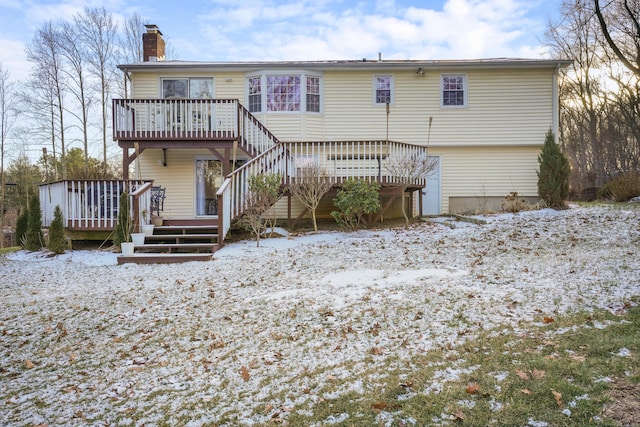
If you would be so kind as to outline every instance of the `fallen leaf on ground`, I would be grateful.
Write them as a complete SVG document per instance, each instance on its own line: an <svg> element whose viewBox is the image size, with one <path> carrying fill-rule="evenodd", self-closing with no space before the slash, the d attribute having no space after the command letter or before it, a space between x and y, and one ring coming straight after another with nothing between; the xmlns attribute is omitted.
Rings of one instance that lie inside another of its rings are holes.
<svg viewBox="0 0 640 427"><path fill-rule="evenodd" d="M479 391L480 387L477 383L473 382L470 383L469 382L466 388L466 393L471 394L475 394Z"/></svg>
<svg viewBox="0 0 640 427"><path fill-rule="evenodd" d="M241 373L242 377L245 382L249 381L250 377L249 371L248 370L246 366L242 366L241 369Z"/></svg>
<svg viewBox="0 0 640 427"><path fill-rule="evenodd" d="M529 389L525 388L526 389L522 389L521 392L526 395L531 395L532 393Z"/></svg>
<svg viewBox="0 0 640 427"><path fill-rule="evenodd" d="M551 391L553 395L558 406L562 406L562 394L552 389Z"/></svg>
<svg viewBox="0 0 640 427"><path fill-rule="evenodd" d="M546 376L546 371L542 370L535 369L531 372L532 378L539 379L540 379Z"/></svg>
<svg viewBox="0 0 640 427"><path fill-rule="evenodd" d="M555 319L553 317L549 317L545 316L543 319L543 323L547 324L555 322Z"/></svg>
<svg viewBox="0 0 640 427"><path fill-rule="evenodd" d="M462 411L457 411L454 415L455 422L456 421L463 421L465 418L464 412L463 414Z"/></svg>
<svg viewBox="0 0 640 427"><path fill-rule="evenodd" d="M382 401L377 401L379 402L376 402L371 405L372 407L373 408L378 411L384 410L387 406L387 404L386 403Z"/></svg>
<svg viewBox="0 0 640 427"><path fill-rule="evenodd" d="M524 380L529 380L529 375L525 372L519 369L516 369L515 372L518 377Z"/></svg>

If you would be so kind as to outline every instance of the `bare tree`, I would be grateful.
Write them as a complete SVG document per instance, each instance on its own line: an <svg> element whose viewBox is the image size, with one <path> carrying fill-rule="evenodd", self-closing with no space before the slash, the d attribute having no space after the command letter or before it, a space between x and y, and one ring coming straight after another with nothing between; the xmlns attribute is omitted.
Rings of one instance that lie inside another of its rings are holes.
<svg viewBox="0 0 640 427"><path fill-rule="evenodd" d="M99 80L101 115L102 142L103 148L103 173L107 174L107 136L108 122L109 100L113 75L116 43L117 39L117 26L114 22L110 13L104 8L84 8L84 13L75 18L75 23L78 29L80 37L85 47L90 72Z"/></svg>
<svg viewBox="0 0 640 427"><path fill-rule="evenodd" d="M10 75L9 71L4 69L0 62L0 233L0 248L3 248L5 243L4 233L5 221L5 193L6 187L4 162L5 158L6 143L11 129L14 124L17 117L17 96L14 83L10 81Z"/></svg>
<svg viewBox="0 0 640 427"><path fill-rule="evenodd" d="M583 186L587 188L598 187L603 181L604 165L602 143L599 130L603 114L604 102L601 75L598 71L601 65L601 56L597 48L602 45L600 33L587 8L587 0L564 0L560 8L563 19L556 25L550 24L546 34L547 43L558 57L568 57L574 60L574 66L563 72L560 89L562 105L560 140L566 150L574 171L574 176L584 182Z"/></svg>
<svg viewBox="0 0 640 427"><path fill-rule="evenodd" d="M410 224L405 205L404 194L409 187L416 185L422 180L424 180L437 169L438 165L437 159L429 156L427 152L421 153L407 153L402 155L390 156L385 160L384 167L395 179L395 187L398 188L403 197L401 205L406 227L408 228Z"/></svg>
<svg viewBox="0 0 640 427"><path fill-rule="evenodd" d="M37 30L31 43L26 50L28 60L34 64L33 80L37 80L48 88L47 94L50 94L51 106L55 112L52 118L51 129L57 133L60 144L60 158L62 165L62 178L66 179L66 168L65 113L65 76L63 70L63 60L59 45L59 32L50 21Z"/></svg>
<svg viewBox="0 0 640 427"><path fill-rule="evenodd" d="M294 182L289 185L289 190L303 205L307 209L311 212L314 231L318 232L316 213L319 204L324 195L331 189L332 185L329 175L325 170L315 163L308 163L300 168Z"/></svg>
<svg viewBox="0 0 640 427"><path fill-rule="evenodd" d="M608 10L604 13L599 0L594 0L595 12L603 34L608 45L622 64L637 76L640 76L640 3L636 0L631 1L627 0L612 0L608 2L606 6Z"/></svg>
<svg viewBox="0 0 640 427"><path fill-rule="evenodd" d="M88 56L84 49L84 45L79 42L80 34L76 27L66 22L60 24L58 36L56 39L61 55L66 61L67 67L62 68L68 78L65 79L67 89L75 97L79 111L72 109L66 109L69 113L77 118L80 124L83 145L85 173L88 171L89 157L89 137L88 133L89 125L89 111L91 107L92 100L91 95L88 89L88 82L86 58Z"/></svg>
<svg viewBox="0 0 640 427"><path fill-rule="evenodd" d="M280 188L282 178L280 174L259 174L250 177L248 183L249 191L245 194L243 214L237 218L238 225L244 228L255 236L257 247L260 242L260 237L265 231L270 220L265 216L269 209L277 202L281 195Z"/></svg>
<svg viewBox="0 0 640 427"><path fill-rule="evenodd" d="M561 101L559 141L572 166L571 187L574 196L589 198L595 197L596 189L605 183L609 178L622 171L637 168L640 145L638 106L638 77L624 68L615 54L610 49L594 14L591 0L564 0L560 6L561 18L558 23L550 23L546 35L547 45L551 47L555 56L574 59L574 66L560 72L560 97Z"/></svg>
<svg viewBox="0 0 640 427"><path fill-rule="evenodd" d="M121 48L121 60L126 63L137 63L143 61L143 53L142 36L144 32L144 23L141 17L138 13L135 13L125 20L120 42Z"/></svg>

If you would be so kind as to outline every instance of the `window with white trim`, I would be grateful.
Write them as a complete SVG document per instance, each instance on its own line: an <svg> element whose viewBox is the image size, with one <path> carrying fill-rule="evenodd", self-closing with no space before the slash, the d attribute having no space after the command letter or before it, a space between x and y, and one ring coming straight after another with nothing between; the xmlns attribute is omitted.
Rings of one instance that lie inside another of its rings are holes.
<svg viewBox="0 0 640 427"><path fill-rule="evenodd" d="M289 73L285 74L263 74L259 76L247 76L247 101L250 112L321 112L321 76Z"/></svg>
<svg viewBox="0 0 640 427"><path fill-rule="evenodd" d="M301 100L300 75L266 75L266 101L267 111L300 111L301 106L300 102Z"/></svg>
<svg viewBox="0 0 640 427"><path fill-rule="evenodd" d="M261 77L258 76L254 77L248 77L248 106L250 112L260 112L262 109L262 98L261 81Z"/></svg>
<svg viewBox="0 0 640 427"><path fill-rule="evenodd" d="M213 99L213 89L214 87L212 78L163 78L161 82L162 92L162 98L180 98L203 99Z"/></svg>
<svg viewBox="0 0 640 427"><path fill-rule="evenodd" d="M320 77L316 76L306 76L306 112L320 112Z"/></svg>
<svg viewBox="0 0 640 427"><path fill-rule="evenodd" d="M444 107L465 107L467 103L466 76L457 74L455 75L441 75L441 105Z"/></svg>
<svg viewBox="0 0 640 427"><path fill-rule="evenodd" d="M374 100L375 104L383 104L392 103L392 93L393 85L392 76L388 75L380 75L374 77Z"/></svg>

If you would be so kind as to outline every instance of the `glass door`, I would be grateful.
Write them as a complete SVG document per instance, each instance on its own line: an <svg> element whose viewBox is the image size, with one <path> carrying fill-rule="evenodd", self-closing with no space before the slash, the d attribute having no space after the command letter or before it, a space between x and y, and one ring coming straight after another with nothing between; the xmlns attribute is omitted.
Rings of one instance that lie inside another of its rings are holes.
<svg viewBox="0 0 640 427"><path fill-rule="evenodd" d="M223 170L221 162L217 160L199 159L196 162L196 212L197 216L214 216L218 215L218 210L216 192L223 182Z"/></svg>

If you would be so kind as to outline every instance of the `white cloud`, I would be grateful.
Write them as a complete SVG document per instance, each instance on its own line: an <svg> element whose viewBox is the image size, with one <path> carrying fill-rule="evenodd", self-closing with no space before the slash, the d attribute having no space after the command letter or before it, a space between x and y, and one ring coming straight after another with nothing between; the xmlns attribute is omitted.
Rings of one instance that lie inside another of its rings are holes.
<svg viewBox="0 0 640 427"><path fill-rule="evenodd" d="M253 0L238 6L233 2L217 2L218 7L200 20L208 36L218 42L214 57L202 58L211 60L314 59L375 58L380 51L385 58L408 59L428 58L437 59L507 56L540 56L538 43L523 42L529 34L542 28L542 24L526 17L529 10L537 5L536 1L525 2L521 0L446 0L441 10L415 6L401 8L392 0L378 0L373 7L364 3L355 4L338 2L316 3L289 3L277 6L273 2Z"/></svg>

